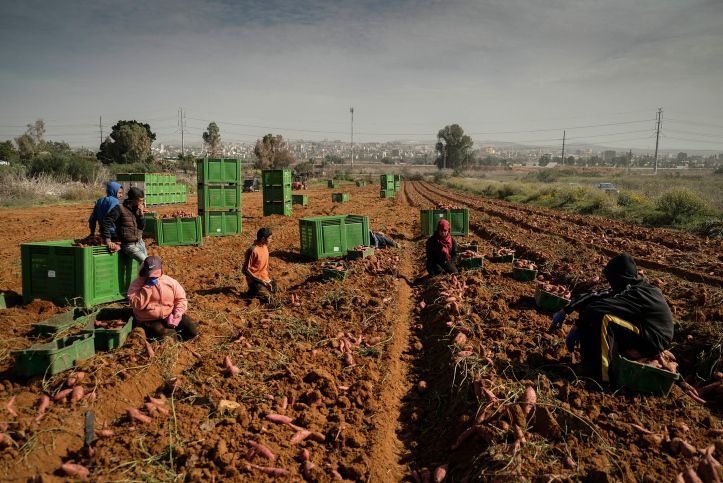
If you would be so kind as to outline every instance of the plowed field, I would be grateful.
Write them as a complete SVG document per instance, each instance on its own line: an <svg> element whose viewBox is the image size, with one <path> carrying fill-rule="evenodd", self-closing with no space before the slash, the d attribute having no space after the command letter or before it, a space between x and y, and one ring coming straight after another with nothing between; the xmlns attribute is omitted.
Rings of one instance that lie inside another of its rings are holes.
<svg viewBox="0 0 723 483"><path fill-rule="evenodd" d="M590 289L608 257L624 250L634 255L645 276L664 291L679 323L673 347L683 377L696 388L716 379L723 346L723 244L677 232L649 229L485 199L422 182L406 182L396 200L378 199L378 187L343 187L351 196L350 203L331 203L331 189L310 189L308 207L294 206L293 217L261 217L261 193L243 194L243 235L205 239L202 247L159 247L148 241L149 253L163 257L165 272L178 280L188 292L190 317L200 322L201 336L189 342L153 341L154 356L149 355L142 329L135 329L124 346L82 362L76 370L87 374L81 385L89 396L74 404L51 403L46 415L36 422L38 400L43 392L55 397L71 373L22 381L13 376L10 351L36 343L31 324L65 310L43 300L0 310L0 432L0 479L18 482L34 477L65 477L60 465L70 461L86 466L93 480L265 481L277 478L294 480L431 481L445 469L447 481L594 480L671 481L688 467L698 468L707 453L718 459L723 449L720 396L712 393L704 406L675 386L669 398L640 396L625 390L612 390L576 376L577 362L565 349L563 335L546 333L551 315L534 307L534 284L513 280L510 264L491 264L455 277L429 279L424 272L424 244L419 225L419 209L443 203L470 208L470 236L457 241L478 241L480 252L490 254L493 247L515 248L518 255L535 261L549 278L578 292ZM380 251L372 259L353 261L346 281L323 282L319 263L299 257L299 217L345 213L369 215L371 227L396 239L400 248ZM90 208L77 204L0 210L3 241L0 247L0 291L21 292L19 243L84 237ZM277 302L265 307L245 296L246 285L239 271L244 252L262 225L273 228L271 273L282 289ZM83 446L85 412L95 412L97 437L91 455ZM538 396L534 408L519 404L528 387ZM159 208L158 212L195 211L195 203ZM144 424L129 418L127 409L138 409L151 420ZM233 377L223 367L227 355L241 371ZM159 411L149 397L166 399ZM14 397L14 414L4 406Z"/></svg>

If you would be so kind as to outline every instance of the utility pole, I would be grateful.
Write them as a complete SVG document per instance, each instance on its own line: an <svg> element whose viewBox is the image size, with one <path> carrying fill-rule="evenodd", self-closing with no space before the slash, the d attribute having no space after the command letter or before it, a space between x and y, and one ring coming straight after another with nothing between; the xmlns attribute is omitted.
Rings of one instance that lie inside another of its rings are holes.
<svg viewBox="0 0 723 483"><path fill-rule="evenodd" d="M183 111L183 108L179 108L178 115L179 113L179 119L178 123L181 133L181 145L182 143L181 149L182 147L181 152L182 156L185 156L184 135L185 119L185 115Z"/></svg>
<svg viewBox="0 0 723 483"><path fill-rule="evenodd" d="M654 158L654 175L657 175L658 165L657 161L658 155L659 137L660 133L660 129L662 121L662 112L664 111L660 107L657 112L656 142Z"/></svg>
<svg viewBox="0 0 723 483"><path fill-rule="evenodd" d="M446 164L447 150L447 146L446 144L442 147L444 148L443 155L443 170L446 169Z"/></svg>
<svg viewBox="0 0 723 483"><path fill-rule="evenodd" d="M632 149L629 149L629 151L627 159L627 172L629 175L631 171L632 157Z"/></svg>
<svg viewBox="0 0 723 483"><path fill-rule="evenodd" d="M565 154L565 146L566 132L564 129L563 134L562 150L561 155L561 164L564 165L565 163L564 152Z"/></svg>
<svg viewBox="0 0 723 483"><path fill-rule="evenodd" d="M102 116L100 116L99 119L100 138L100 143L102 144L104 139L103 138L103 131L102 120Z"/></svg>
<svg viewBox="0 0 723 483"><path fill-rule="evenodd" d="M353 155L354 151L353 136L353 126L354 112L354 108L350 106L351 124L351 145L350 149L351 153L351 166L353 169Z"/></svg>

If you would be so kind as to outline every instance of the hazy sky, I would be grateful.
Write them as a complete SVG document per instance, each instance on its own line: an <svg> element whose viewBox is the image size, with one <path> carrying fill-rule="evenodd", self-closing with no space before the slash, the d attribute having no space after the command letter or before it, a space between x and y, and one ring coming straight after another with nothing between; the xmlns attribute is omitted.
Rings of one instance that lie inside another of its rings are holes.
<svg viewBox="0 0 723 483"><path fill-rule="evenodd" d="M162 143L180 143L176 112L181 105L187 112L187 141L197 142L210 119L219 122L223 140L250 142L270 131L292 139L349 139L349 106L355 106L355 141L403 139L434 142L437 131L446 124L459 123L479 145L492 140L557 145L565 127L569 144L587 142L626 148L652 148L655 110L664 107L662 148L723 150L723 0L366 0L316 1L286 0L245 1L219 0L74 1L4 0L0 24L0 140L18 136L27 122L45 118L49 138L97 148L101 114L105 131L120 118L149 122Z"/></svg>

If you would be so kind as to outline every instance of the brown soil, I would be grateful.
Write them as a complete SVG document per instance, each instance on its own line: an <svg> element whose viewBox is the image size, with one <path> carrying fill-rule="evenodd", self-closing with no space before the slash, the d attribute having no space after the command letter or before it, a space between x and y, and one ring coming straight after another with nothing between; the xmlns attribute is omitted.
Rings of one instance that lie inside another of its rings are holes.
<svg viewBox="0 0 723 483"><path fill-rule="evenodd" d="M149 242L149 253L163 257L165 269L187 289L191 317L200 322L201 336L189 343L153 342L155 356L149 357L143 332L137 329L122 348L81 363L77 370L88 374L80 384L97 398L74 404L52 403L43 419L34 422L40 393L57 394L70 374L24 381L13 377L10 351L35 343L31 324L65 310L42 300L0 311L0 402L16 396L17 419L3 409L0 431L14 440L0 451L0 478L10 480L62 477L61 464L71 460L89 467L93 480L118 480L261 481L273 479L257 467L283 468L293 480L399 481L420 478L447 464L447 480L670 480L704 456L686 453L655 435L680 437L698 449L722 445L719 401L701 407L675 386L670 398L644 397L625 391L600 390L594 383L575 377L576 366L559 336L545 333L551 316L534 308L533 285L512 280L509 266L488 264L481 270L460 275L462 303L456 309L440 301L451 279L431 281L423 275L424 257L418 210L442 202L470 207L471 232L468 241L477 241L483 254L504 245L541 266L552 281L585 291L610 253L628 249L666 294L679 322L673 349L687 381L697 386L713 379L721 354L721 241L492 201L420 182L407 182L396 200L379 200L377 187L348 187L350 203L331 203L331 189L310 189L308 207L294 206L293 217L261 217L261 193L243 194L243 235L205 239L202 247L159 247ZM322 282L319 264L299 257L298 218L339 213L368 214L372 227L397 239L401 248L379 252L374 260L350 261L351 272L345 281ZM33 241L83 238L90 206L61 206L0 210L5 242L0 247L0 291L21 293L19 243ZM277 303L265 307L244 296L245 283L239 273L242 254L262 225L273 228L272 272L282 289ZM83 417L86 411L95 411L97 428L106 427L114 434L97 440L91 458L83 448ZM270 413L285 415L313 434L300 442L291 441L299 429L267 419ZM520 398L528 385L537 391L537 407L526 416ZM149 396L167 398L168 416L146 405ZM149 424L134 422L126 413L131 407L153 417ZM193 202L160 208L159 213L197 210ZM475 392L474 380L483 385L500 400L493 403ZM251 441L267 446L275 456L273 462L251 448ZM306 448L314 467L304 473L299 451ZM222 364L227 355L241 371L229 377ZM461 433L473 427L469 437L451 450ZM290 304L291 293L301 299L300 308ZM649 429L654 435L643 434L631 424ZM525 440L521 442L514 424L519 425ZM351 345L351 360L341 345Z"/></svg>

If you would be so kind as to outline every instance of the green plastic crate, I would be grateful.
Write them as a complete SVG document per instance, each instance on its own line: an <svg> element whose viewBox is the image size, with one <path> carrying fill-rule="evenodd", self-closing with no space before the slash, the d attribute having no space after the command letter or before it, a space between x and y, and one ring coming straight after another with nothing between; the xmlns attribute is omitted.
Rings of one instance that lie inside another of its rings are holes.
<svg viewBox="0 0 723 483"><path fill-rule="evenodd" d="M373 256L375 252L375 247L366 247L358 250L354 249L349 249L346 256L348 260L364 259Z"/></svg>
<svg viewBox="0 0 723 483"><path fill-rule="evenodd" d="M483 257L473 257L471 258L460 258L457 264L462 268L468 270L472 270L479 269L483 267Z"/></svg>
<svg viewBox="0 0 723 483"><path fill-rule="evenodd" d="M535 301L538 307L544 310L555 312L563 308L568 305L570 301L551 293L545 291L538 286L535 293Z"/></svg>
<svg viewBox="0 0 723 483"><path fill-rule="evenodd" d="M380 190L380 198L395 198L397 193L395 190L391 189L389 190Z"/></svg>
<svg viewBox="0 0 723 483"><path fill-rule="evenodd" d="M101 309L87 318L86 324L81 332L86 333L94 334L94 348L96 352L113 350L122 346L133 328L133 319L132 315L128 309L111 307ZM115 329L109 329L95 326L96 321L116 320L121 319L126 322L122 327Z"/></svg>
<svg viewBox="0 0 723 483"><path fill-rule="evenodd" d="M38 323L33 324L34 332L39 336L43 337L52 336L69 330L75 327L85 326L90 318L98 312L87 309L75 308L72 310L54 315L46 320Z"/></svg>
<svg viewBox="0 0 723 483"><path fill-rule="evenodd" d="M155 237L156 229L156 221L157 212L146 212L144 216L145 221L143 233L144 237Z"/></svg>
<svg viewBox="0 0 723 483"><path fill-rule="evenodd" d="M325 262L321 264L322 270L322 279L327 281L334 280L345 280L348 272L348 267L344 262L338 261L340 262ZM341 268L342 270L337 269Z"/></svg>
<svg viewBox="0 0 723 483"><path fill-rule="evenodd" d="M476 242L472 242L470 243L464 243L458 244L458 250L460 253L465 251L469 251L478 252L479 248L479 246Z"/></svg>
<svg viewBox="0 0 723 483"><path fill-rule="evenodd" d="M369 230L368 217L355 215L339 215L335 216L328 216L305 218L299 219L299 225L301 254L313 259L344 256L349 250L357 246L369 246Z"/></svg>
<svg viewBox="0 0 723 483"><path fill-rule="evenodd" d="M22 377L29 377L41 375L52 375L57 374L73 367L76 361L87 359L95 356L94 335L89 333L81 333L76 335L56 339L51 342L33 345L28 349L11 352L15 360L15 373Z"/></svg>
<svg viewBox="0 0 723 483"><path fill-rule="evenodd" d="M272 187L273 186L264 187L262 191L263 199L264 202L292 202L292 191L290 185L286 186Z"/></svg>
<svg viewBox="0 0 723 483"><path fill-rule="evenodd" d="M236 210L241 208L241 195L242 189L240 185L199 185L198 200L198 206L200 210L208 211L215 210Z"/></svg>
<svg viewBox="0 0 723 483"><path fill-rule="evenodd" d="M328 180L327 185L328 188L337 188L338 186L338 182L335 180Z"/></svg>
<svg viewBox="0 0 723 483"><path fill-rule="evenodd" d="M272 186L276 187L285 186L291 186L292 178L291 171L287 169L277 169L273 170L262 170L262 187Z"/></svg>
<svg viewBox="0 0 723 483"><path fill-rule="evenodd" d="M490 256L488 257L491 262L494 263L509 263L513 262L514 258L514 254L509 254L511 255Z"/></svg>
<svg viewBox="0 0 723 483"><path fill-rule="evenodd" d="M349 193L332 193L332 201L335 202L348 202L349 200Z"/></svg>
<svg viewBox="0 0 723 483"><path fill-rule="evenodd" d="M356 182L356 186L358 187L362 187L366 186L366 181L361 180L357 180Z"/></svg>
<svg viewBox="0 0 723 483"><path fill-rule="evenodd" d="M395 176L391 174L381 174L380 177L380 182L381 190L395 190Z"/></svg>
<svg viewBox="0 0 723 483"><path fill-rule="evenodd" d="M138 262L119 253L110 253L106 246L82 247L72 247L73 240L56 241L21 244L21 255L23 295L23 303L28 303L37 298L51 301L59 305L66 305L70 304L87 307L123 299L126 295L128 287L138 273Z"/></svg>
<svg viewBox="0 0 723 483"><path fill-rule="evenodd" d="M421 230L423 236L430 236L435 233L439 220L443 219L447 219L448 211L449 210L424 209L420 210Z"/></svg>
<svg viewBox="0 0 723 483"><path fill-rule="evenodd" d="M614 350L610 363L610 373L611 379L619 385L641 393L667 397L671 391L673 384L680 378L679 374L663 369L657 368L630 360L622 356Z"/></svg>
<svg viewBox="0 0 723 483"><path fill-rule="evenodd" d="M263 206L263 215L266 216L276 215L291 216L292 214L292 201L290 200L288 201L264 201Z"/></svg>
<svg viewBox="0 0 723 483"><path fill-rule="evenodd" d="M201 217L193 217L191 218L180 218L160 219L156 220L156 242L160 246L202 245L203 235Z"/></svg>
<svg viewBox="0 0 723 483"><path fill-rule="evenodd" d="M196 159L196 176L198 183L203 184L209 183L228 184L240 184L243 177L241 170L241 161L236 159L212 158Z"/></svg>
<svg viewBox="0 0 723 483"><path fill-rule="evenodd" d="M303 206L307 206L309 202L308 195L292 195L292 204L298 204Z"/></svg>
<svg viewBox="0 0 723 483"><path fill-rule="evenodd" d="M535 280L537 276L538 270L533 270L517 267L513 267L512 275L516 280L526 282Z"/></svg>
<svg viewBox="0 0 723 483"><path fill-rule="evenodd" d="M242 233L242 215L240 211L205 211L199 210L199 216L202 221L203 236L230 236Z"/></svg>

